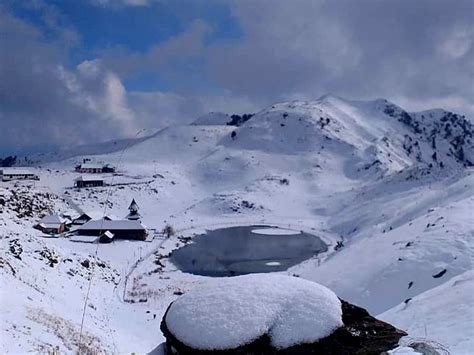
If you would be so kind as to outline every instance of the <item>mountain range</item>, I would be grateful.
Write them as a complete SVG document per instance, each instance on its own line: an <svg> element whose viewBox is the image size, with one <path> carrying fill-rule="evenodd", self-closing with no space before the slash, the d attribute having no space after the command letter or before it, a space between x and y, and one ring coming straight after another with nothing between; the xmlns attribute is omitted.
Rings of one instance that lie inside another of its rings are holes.
<svg viewBox="0 0 474 355"><path fill-rule="evenodd" d="M145 137L118 141L19 158L16 165L29 164L41 178L39 182L0 182L0 231L3 254L0 259L2 336L6 339L0 346L2 353L44 350L58 346L61 351L70 352L77 347L84 308L86 316L83 335L93 351L147 353L163 341L158 324L168 304L180 294L196 286L216 282L213 278L181 273L168 259L169 253L202 231L224 226L262 224L307 231L321 237L329 246L329 251L290 268L286 273L318 282L330 288L340 297L363 308L409 333L406 343L416 338L439 343L453 354L466 354L474 347L473 314L474 300L469 291L474 287L472 265L474 254L474 156L473 125L465 116L439 109L411 113L386 100L355 101L327 95L313 101L294 101L278 103L252 114L242 115L211 113L196 119L192 124L171 126ZM31 227L38 218L50 212L66 215L82 211L103 210L108 214L125 216L132 198L139 205L143 223L150 229L159 230L170 224L177 234L166 240L157 239L152 242L126 242L100 246L72 242L64 238L44 238ZM109 187L77 190L71 188L77 175L73 167L84 159L109 163L117 168L117 175L103 175Z"/></svg>

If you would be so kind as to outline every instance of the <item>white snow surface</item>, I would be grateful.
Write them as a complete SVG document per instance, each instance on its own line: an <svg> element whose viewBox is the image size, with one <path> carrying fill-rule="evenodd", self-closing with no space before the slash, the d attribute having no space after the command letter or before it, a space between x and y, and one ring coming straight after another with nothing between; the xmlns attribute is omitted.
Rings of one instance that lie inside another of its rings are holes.
<svg viewBox="0 0 474 355"><path fill-rule="evenodd" d="M94 353L148 353L165 340L158 330L161 319L169 304L180 294L219 283L220 279L183 273L170 262L169 254L206 230L234 226L270 226L315 234L328 243L328 252L309 259L279 274L296 275L328 287L341 298L365 308L374 315L390 312L386 319L408 331L411 337L425 337L449 347L453 354L470 354L465 351L474 321L474 307L469 307L472 280L452 287L449 283L474 268L474 168L465 166L474 161L473 127L459 116L442 110L409 113L385 100L361 102L326 96L314 101L294 101L275 104L259 112L239 127L219 125L219 120L202 122L215 124L171 126L148 137L70 149L56 154L40 155L20 161L33 166L41 181L0 182L0 353L52 352L57 346L64 355L78 351L78 336L85 304L84 332ZM42 217L49 214L76 216L88 211L102 211L101 215L124 217L133 198L138 204L142 223L150 229L150 242L116 240L109 244L74 243L65 235L49 239L32 227ZM118 167L116 174L100 174L109 186L77 190L71 187L79 175L73 168L85 158ZM174 227L176 235L166 238L152 232L162 230L167 223ZM410 328L415 309L420 315ZM92 278L89 298L85 300L91 274ZM87 258L91 267L83 266Z"/></svg>
<svg viewBox="0 0 474 355"><path fill-rule="evenodd" d="M270 266L278 266L282 264L280 262L272 261L274 262L269 262L265 263L265 265Z"/></svg>
<svg viewBox="0 0 474 355"><path fill-rule="evenodd" d="M439 343L452 354L472 354L474 347L474 322L473 318L474 300L474 271L471 270L453 278L444 284L425 292L409 301L407 304L403 303L380 315L379 318L390 323L395 326L406 331L410 336L406 339L402 339L402 342L419 341Z"/></svg>
<svg viewBox="0 0 474 355"><path fill-rule="evenodd" d="M251 232L255 234L274 235L296 235L301 233L298 231L288 229L280 228L259 228L257 229L253 229Z"/></svg>
<svg viewBox="0 0 474 355"><path fill-rule="evenodd" d="M212 286L195 289L180 297L172 304L165 318L168 328L178 340L195 349L208 350L232 349L250 343L266 333L270 336L272 345L277 348L286 348L298 344L314 342L329 335L342 325L342 313L340 301L332 291L319 284L294 277L270 274L255 274L223 279Z"/></svg>

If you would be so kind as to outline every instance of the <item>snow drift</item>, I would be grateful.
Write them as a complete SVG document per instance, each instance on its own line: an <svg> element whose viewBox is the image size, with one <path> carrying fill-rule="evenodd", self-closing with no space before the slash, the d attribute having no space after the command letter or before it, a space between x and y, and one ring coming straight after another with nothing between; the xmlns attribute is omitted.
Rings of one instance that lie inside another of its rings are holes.
<svg viewBox="0 0 474 355"><path fill-rule="evenodd" d="M193 290L176 300L170 307L165 318L168 329L183 343L191 347L204 350L231 349L252 342L264 334L269 334L273 346L277 348L286 348L296 344L313 342L327 336L342 325L342 317L341 303L335 294L327 288L316 283L288 276L268 274L254 274L224 279L214 286Z"/></svg>

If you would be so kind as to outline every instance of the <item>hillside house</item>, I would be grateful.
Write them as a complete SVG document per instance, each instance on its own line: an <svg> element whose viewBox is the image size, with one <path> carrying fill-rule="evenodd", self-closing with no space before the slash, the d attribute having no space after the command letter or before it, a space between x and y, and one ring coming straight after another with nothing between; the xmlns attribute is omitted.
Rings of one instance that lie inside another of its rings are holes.
<svg viewBox="0 0 474 355"><path fill-rule="evenodd" d="M115 172L115 168L113 167L109 164L95 163L89 162L85 162L75 167L75 171L81 173L97 174L102 173L111 173Z"/></svg>
<svg viewBox="0 0 474 355"><path fill-rule="evenodd" d="M107 237L113 235L112 239L121 239L144 240L146 239L148 233L144 226L139 221L123 220L91 220L77 229L77 235L104 237L105 232L109 232Z"/></svg>
<svg viewBox="0 0 474 355"><path fill-rule="evenodd" d="M104 216L99 212L86 212L77 217L72 220L72 224L75 225L82 225L86 223L91 220L95 219L99 220L100 219L112 220L113 219L108 216Z"/></svg>
<svg viewBox="0 0 474 355"><path fill-rule="evenodd" d="M39 220L37 224L32 228L34 228L43 232L43 233L50 234L59 234L64 232L65 230L65 224L63 220L57 215L48 215Z"/></svg>
<svg viewBox="0 0 474 355"><path fill-rule="evenodd" d="M96 187L100 187L105 185L104 181L102 178L94 177L81 176L81 177L75 179L75 187L79 188Z"/></svg>
<svg viewBox="0 0 474 355"><path fill-rule="evenodd" d="M89 173L93 174L96 173L102 173L103 171L103 164L101 164L88 162L86 163L81 164L77 166L76 165L75 171L81 173Z"/></svg>
<svg viewBox="0 0 474 355"><path fill-rule="evenodd" d="M115 168L113 167L109 164L105 164L102 168L102 172L105 173L113 173L115 172Z"/></svg>
<svg viewBox="0 0 474 355"><path fill-rule="evenodd" d="M39 177L31 170L27 168L1 168L0 171L0 180L4 181L21 180L39 180Z"/></svg>

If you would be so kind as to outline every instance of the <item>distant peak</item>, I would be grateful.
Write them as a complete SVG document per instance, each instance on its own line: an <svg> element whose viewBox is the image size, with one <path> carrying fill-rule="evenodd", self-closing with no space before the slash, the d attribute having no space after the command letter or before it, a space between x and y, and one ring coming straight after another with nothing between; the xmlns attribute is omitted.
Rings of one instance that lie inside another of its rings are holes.
<svg viewBox="0 0 474 355"><path fill-rule="evenodd" d="M336 95L328 93L329 94L322 95L319 99L318 97L317 101L324 102L341 101L345 101L344 99Z"/></svg>
<svg viewBox="0 0 474 355"><path fill-rule="evenodd" d="M371 101L374 103L377 104L392 104L391 102L384 98L377 98Z"/></svg>

